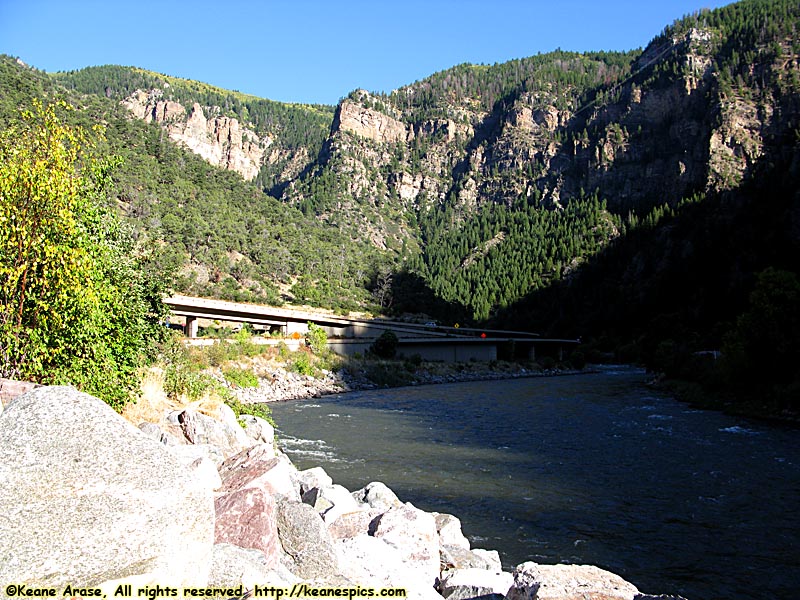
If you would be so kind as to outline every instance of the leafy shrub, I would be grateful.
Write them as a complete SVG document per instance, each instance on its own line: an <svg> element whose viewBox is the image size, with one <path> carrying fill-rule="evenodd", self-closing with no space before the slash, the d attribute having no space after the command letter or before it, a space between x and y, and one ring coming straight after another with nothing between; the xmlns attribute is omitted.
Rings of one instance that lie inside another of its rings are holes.
<svg viewBox="0 0 800 600"><path fill-rule="evenodd" d="M238 368L228 368L223 370L223 375L227 381L239 387L248 388L258 387L258 377L250 370Z"/></svg>
<svg viewBox="0 0 800 600"><path fill-rule="evenodd" d="M550 370L555 368L557 364L555 358L548 356L543 356L539 361L540 366L545 370Z"/></svg>
<svg viewBox="0 0 800 600"><path fill-rule="evenodd" d="M171 364L166 367L164 379L164 390L167 396L172 399L177 399L181 397L185 397L192 401L202 398L205 394L213 391L224 395L224 393L220 393L220 384L210 376L197 372L182 364Z"/></svg>
<svg viewBox="0 0 800 600"><path fill-rule="evenodd" d="M244 327L234 335L235 347L238 356L246 356L251 357L260 354L261 350L259 346L252 341L252 333L249 328Z"/></svg>
<svg viewBox="0 0 800 600"><path fill-rule="evenodd" d="M406 370L400 369L397 363L372 362L366 366L364 374L368 380L377 385L383 387L396 387L409 385L413 380L413 376Z"/></svg>
<svg viewBox="0 0 800 600"><path fill-rule="evenodd" d="M392 331L388 330L380 335L370 347L371 352L380 358L386 359L390 359L396 356L398 344L398 338Z"/></svg>
<svg viewBox="0 0 800 600"><path fill-rule="evenodd" d="M311 376L315 374L316 370L313 365L309 354L303 351L297 351L291 362L290 369L302 375Z"/></svg>
<svg viewBox="0 0 800 600"><path fill-rule="evenodd" d="M204 347L202 354L206 357L209 365L217 367L222 365L225 361L229 360L230 353L229 350L230 344L222 340L208 346Z"/></svg>
<svg viewBox="0 0 800 600"><path fill-rule="evenodd" d="M262 403L246 404L233 397L226 399L226 403L234 412L238 420L243 415L252 415L263 419L275 427L276 425L269 407L266 403Z"/></svg>
<svg viewBox="0 0 800 600"><path fill-rule="evenodd" d="M305 338L306 343L311 349L314 354L320 356L326 353L327 349L327 334L323 328L313 323L309 322L308 325L308 331Z"/></svg>
<svg viewBox="0 0 800 600"><path fill-rule="evenodd" d="M575 350L577 351L572 352L569 358L569 362L573 368L579 370L584 369L587 363L586 358L583 352L579 350Z"/></svg>

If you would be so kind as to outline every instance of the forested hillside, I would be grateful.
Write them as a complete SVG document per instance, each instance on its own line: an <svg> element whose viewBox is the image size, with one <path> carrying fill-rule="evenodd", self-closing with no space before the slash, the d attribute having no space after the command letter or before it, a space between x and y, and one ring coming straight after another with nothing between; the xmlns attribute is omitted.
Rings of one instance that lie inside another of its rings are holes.
<svg viewBox="0 0 800 600"><path fill-rule="evenodd" d="M368 243L344 236L263 193L256 185L244 181L237 174L210 166L200 158L169 141L158 126L133 119L117 101L98 95L76 95L55 84L52 79L5 56L0 62L0 86L5 91L0 109L0 122L11 122L36 96L51 101L63 95L80 109L63 117L90 128L97 123L104 123L106 140L101 150L122 160L113 171L109 199L143 239L160 247L163 269L174 274L174 290L229 299L281 303L287 298L341 309L361 307L369 299L366 287L377 268L378 255Z"/></svg>
<svg viewBox="0 0 800 600"><path fill-rule="evenodd" d="M259 136L268 136L271 146L281 152L273 159L264 161L255 184L268 191L279 183L278 177L287 164L299 151L307 163L317 156L329 132L333 114L333 107L322 105L301 105L281 103L211 86L205 83L176 78L132 67L106 65L74 71L54 73L51 77L65 88L84 94L101 95L120 101L127 99L138 90L162 90L170 100L180 103L188 112L194 103L213 108L213 113L234 117L251 127Z"/></svg>

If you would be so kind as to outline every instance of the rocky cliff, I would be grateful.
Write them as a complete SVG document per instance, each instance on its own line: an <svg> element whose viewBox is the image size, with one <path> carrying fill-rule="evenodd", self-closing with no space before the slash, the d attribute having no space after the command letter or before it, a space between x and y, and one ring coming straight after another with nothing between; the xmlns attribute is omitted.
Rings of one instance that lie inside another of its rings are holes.
<svg viewBox="0 0 800 600"><path fill-rule="evenodd" d="M181 103L163 99L163 91L156 89L147 91L138 90L123 101L123 105L131 111L135 116L148 122L155 122L165 128L170 138L198 155L211 164L237 172L246 180L251 180L256 177L264 161L265 155L272 141L269 136L260 137L252 130L244 126L235 118L213 114L220 109L205 109L196 101L188 112Z"/></svg>
<svg viewBox="0 0 800 600"><path fill-rule="evenodd" d="M511 205L521 197L556 209L585 190L597 190L613 212L645 214L656 205L675 205L685 197L737 188L751 173L755 165L784 150L800 117L797 82L800 71L797 42L789 35L750 41L706 24L700 18L669 29L626 63L619 57L559 53L519 62L517 81L498 94L495 82L471 94L454 92L460 80L476 76L463 66L381 97L357 90L339 105L326 149L309 179L325 174L337 203L326 203L318 185L293 183L284 196L288 202L309 203L324 218L334 220L341 210L370 229L372 238L382 247L414 235L392 216L448 204L462 215L475 214L489 204ZM499 81L510 67L503 65L484 69Z"/></svg>

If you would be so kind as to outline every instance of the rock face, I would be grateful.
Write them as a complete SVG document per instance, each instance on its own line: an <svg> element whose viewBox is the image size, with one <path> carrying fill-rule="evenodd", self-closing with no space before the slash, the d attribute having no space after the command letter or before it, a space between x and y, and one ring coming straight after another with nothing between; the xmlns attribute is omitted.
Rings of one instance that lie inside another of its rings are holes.
<svg viewBox="0 0 800 600"><path fill-rule="evenodd" d="M165 127L171 139L181 144L200 156L209 163L240 173L245 179L250 180L256 177L263 162L265 153L271 142L269 138L260 138L252 131L241 126L237 119L224 116L207 116L202 106L195 102L189 112L180 104L176 102L163 100L161 90L153 90L149 92L138 90L122 102L135 116L148 122L156 122Z"/></svg>
<svg viewBox="0 0 800 600"><path fill-rule="evenodd" d="M392 143L406 140L407 130L404 123L388 115L345 99L340 105L334 118L333 129L340 129L379 143L387 142Z"/></svg>
<svg viewBox="0 0 800 600"><path fill-rule="evenodd" d="M104 402L68 387L44 387L14 399L0 419L0 515L0 581L50 586L79 582L92 585L126 577L140 576L139 582L181 585L204 585L210 563L213 540L214 514L212 492L194 479L192 471L184 466L164 447L122 419Z"/></svg>

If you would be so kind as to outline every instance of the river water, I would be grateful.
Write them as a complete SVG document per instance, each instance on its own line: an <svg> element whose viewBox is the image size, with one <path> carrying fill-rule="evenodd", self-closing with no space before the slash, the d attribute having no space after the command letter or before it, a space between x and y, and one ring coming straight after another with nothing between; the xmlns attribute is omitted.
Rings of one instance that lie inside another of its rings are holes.
<svg viewBox="0 0 800 600"><path fill-rule="evenodd" d="M426 511L448 512L459 517L472 546L498 550L507 569L522 562L594 564L621 575L645 592L679 594L691 600L800 598L800 431L694 409L646 386L645 372L627 367L608 367L595 374L425 386L359 392L272 405L281 445L299 468L322 466L336 482L354 491L372 481L384 481L402 499Z"/></svg>

